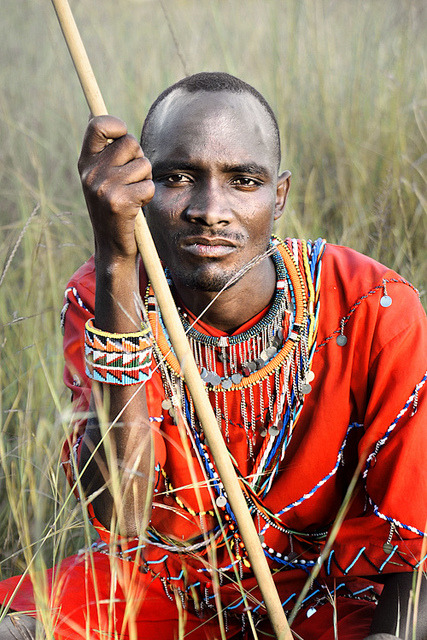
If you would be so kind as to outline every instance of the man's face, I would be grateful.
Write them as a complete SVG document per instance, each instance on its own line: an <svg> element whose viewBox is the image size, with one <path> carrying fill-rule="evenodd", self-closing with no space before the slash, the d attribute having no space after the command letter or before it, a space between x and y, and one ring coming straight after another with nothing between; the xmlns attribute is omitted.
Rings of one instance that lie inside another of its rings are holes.
<svg viewBox="0 0 427 640"><path fill-rule="evenodd" d="M176 285L204 291L218 291L253 258L266 250L272 229L273 220L281 214L286 199L288 178L277 179L277 160L273 126L263 107L252 95L223 92L200 92L191 94L180 89L173 91L155 111L144 151L152 163L155 188L154 198L145 208L147 219L161 258L170 271Z"/></svg>

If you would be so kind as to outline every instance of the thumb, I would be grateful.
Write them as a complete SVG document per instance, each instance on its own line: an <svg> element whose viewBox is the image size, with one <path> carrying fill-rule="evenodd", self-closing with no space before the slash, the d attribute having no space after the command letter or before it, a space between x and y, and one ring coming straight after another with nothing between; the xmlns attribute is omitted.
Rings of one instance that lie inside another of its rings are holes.
<svg viewBox="0 0 427 640"><path fill-rule="evenodd" d="M107 115L103 116L93 117L89 123L84 136L81 154L81 157L85 157L99 153L114 140L122 137L127 134L127 126L123 121L115 117Z"/></svg>

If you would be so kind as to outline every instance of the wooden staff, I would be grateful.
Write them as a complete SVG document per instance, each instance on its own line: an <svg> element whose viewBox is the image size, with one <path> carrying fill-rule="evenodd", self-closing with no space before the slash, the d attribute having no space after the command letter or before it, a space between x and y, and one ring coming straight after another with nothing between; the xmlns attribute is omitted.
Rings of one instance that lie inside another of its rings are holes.
<svg viewBox="0 0 427 640"><path fill-rule="evenodd" d="M236 519L275 634L278 640L292 640L292 636L255 527L227 449L187 339L143 212L140 210L136 218L135 237L146 271L151 282L175 353L181 364L185 379L219 474ZM67 0L52 0L55 10L89 107L94 116L106 115L107 111L69 5Z"/></svg>

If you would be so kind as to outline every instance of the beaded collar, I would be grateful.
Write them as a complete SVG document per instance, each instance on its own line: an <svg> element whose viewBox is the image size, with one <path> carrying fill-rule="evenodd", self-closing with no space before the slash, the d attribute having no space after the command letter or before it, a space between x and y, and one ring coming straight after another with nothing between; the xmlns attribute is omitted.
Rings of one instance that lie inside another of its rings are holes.
<svg viewBox="0 0 427 640"><path fill-rule="evenodd" d="M266 378L284 362L296 348L303 336L308 314L306 283L289 247L276 238L272 238L270 245L278 250L271 255L276 268L276 292L272 305L264 318L249 330L237 335L216 337L203 334L193 327L181 312L181 318L202 376L209 389L219 388L226 390L233 390L250 387ZM180 377L180 366L171 345L159 311L151 285L148 285L145 298L148 316L155 339L162 355L172 373ZM288 329L285 337L283 330L284 320Z"/></svg>
<svg viewBox="0 0 427 640"><path fill-rule="evenodd" d="M314 375L310 368L316 344L319 303L321 260L325 244L322 239L315 242L288 239L284 242L272 237L271 245L277 249L273 259L276 269L276 293L270 311L248 331L232 336L209 336L195 329L184 315L183 323L187 331L196 361L203 376L206 370L205 383L221 430L227 442L231 426L228 416L228 403L233 399L239 403L242 423L246 432L249 458L254 462L248 478L242 477L236 467L240 482L251 512L281 531L292 534L275 514L270 513L263 503L272 486L300 415L305 396L310 392ZM194 446L197 450L208 480L216 495L216 504L222 513L235 545L236 560L244 553L236 521L195 413L192 401L181 376L179 363L171 347L152 289L149 285L145 297L147 314L155 340L154 351L161 373L167 399L161 404L177 422L179 413L185 416L192 433Z"/></svg>

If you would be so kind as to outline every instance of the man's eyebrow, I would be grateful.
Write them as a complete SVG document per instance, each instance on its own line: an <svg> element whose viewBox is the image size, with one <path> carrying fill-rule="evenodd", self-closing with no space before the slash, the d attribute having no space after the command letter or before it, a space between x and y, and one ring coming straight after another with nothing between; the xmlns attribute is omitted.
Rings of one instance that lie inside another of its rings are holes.
<svg viewBox="0 0 427 640"><path fill-rule="evenodd" d="M199 168L194 163L186 161L174 160L166 160L164 161L160 160L152 162L152 170L153 174L161 174L179 170L180 171L197 171Z"/></svg>
<svg viewBox="0 0 427 640"><path fill-rule="evenodd" d="M270 174L269 170L264 166L257 163L251 162L247 162L249 163L230 164L223 165L222 170L227 173L238 173L268 177Z"/></svg>
<svg viewBox="0 0 427 640"><path fill-rule="evenodd" d="M153 161L152 168L153 175L161 175L169 172L178 171L188 171L199 172L201 168L199 165L189 161L176 159L178 160L165 160ZM246 174L254 176L269 177L270 173L266 167L254 162L249 162L247 163L229 163L222 165L221 169L225 173Z"/></svg>

